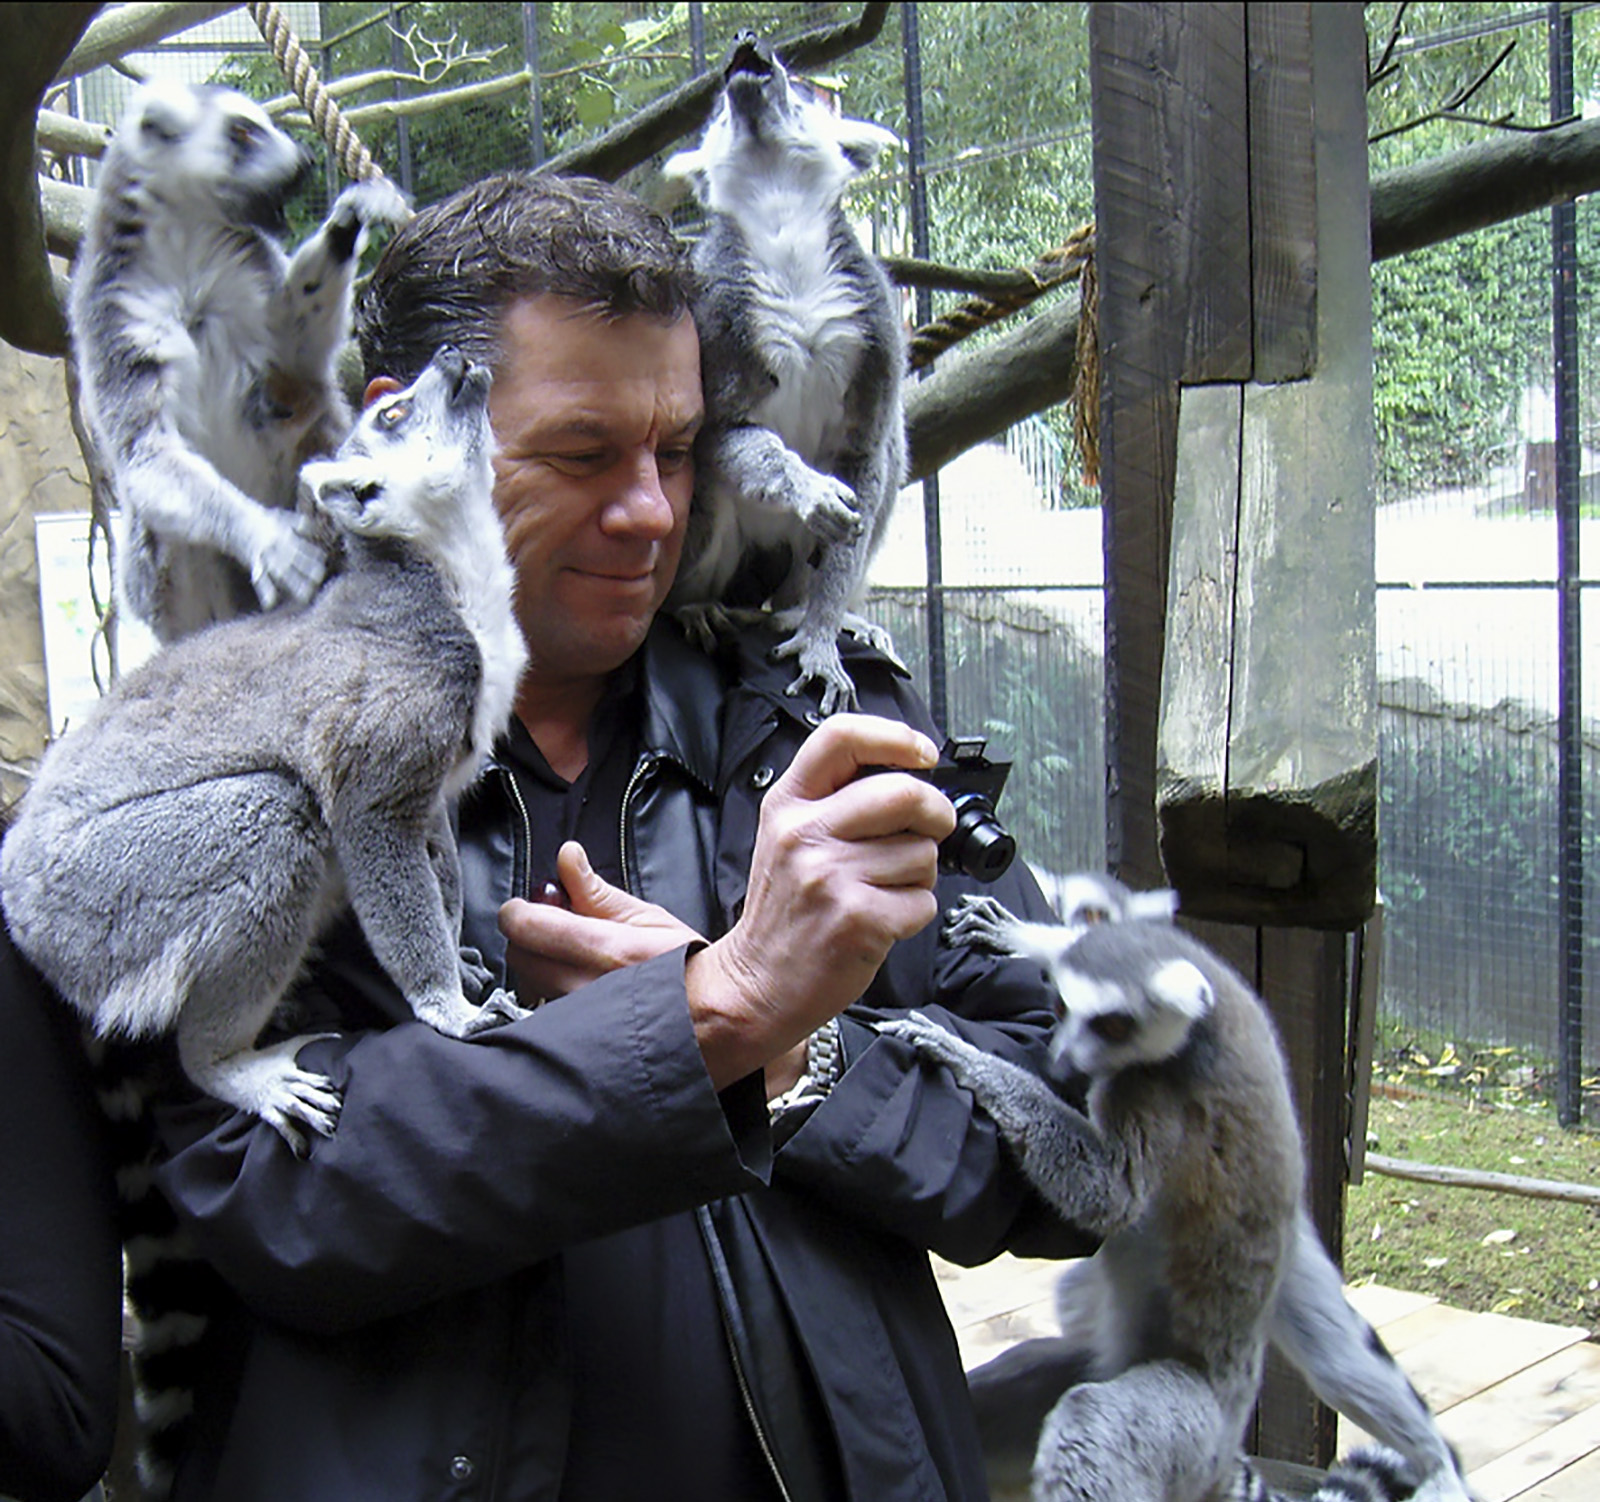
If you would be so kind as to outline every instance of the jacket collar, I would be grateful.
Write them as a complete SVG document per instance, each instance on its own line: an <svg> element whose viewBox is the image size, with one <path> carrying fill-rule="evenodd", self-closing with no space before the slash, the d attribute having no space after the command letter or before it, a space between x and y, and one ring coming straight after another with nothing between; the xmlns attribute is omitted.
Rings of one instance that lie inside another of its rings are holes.
<svg viewBox="0 0 1600 1502"><path fill-rule="evenodd" d="M680 627L668 617L657 617L640 652L644 691L641 750L668 753L710 793L716 789L721 739L721 714L726 685L716 661L687 641Z"/></svg>

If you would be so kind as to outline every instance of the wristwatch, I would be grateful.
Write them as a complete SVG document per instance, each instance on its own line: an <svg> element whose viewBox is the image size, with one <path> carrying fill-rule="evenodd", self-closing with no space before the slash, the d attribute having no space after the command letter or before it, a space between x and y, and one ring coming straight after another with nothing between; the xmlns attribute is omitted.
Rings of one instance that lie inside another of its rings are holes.
<svg viewBox="0 0 1600 1502"><path fill-rule="evenodd" d="M805 1069L795 1084L769 1102L769 1114L774 1117L785 1111L804 1105L814 1105L829 1094L843 1072L845 1062L837 1018L830 1018L808 1037Z"/></svg>

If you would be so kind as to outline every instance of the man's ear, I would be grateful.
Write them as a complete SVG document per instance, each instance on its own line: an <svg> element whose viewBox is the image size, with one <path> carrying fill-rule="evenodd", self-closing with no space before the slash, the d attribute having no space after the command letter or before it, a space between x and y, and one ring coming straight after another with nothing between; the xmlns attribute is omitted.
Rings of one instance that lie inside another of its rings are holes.
<svg viewBox="0 0 1600 1502"><path fill-rule="evenodd" d="M393 377L385 376L377 376L367 383L363 394L362 405L364 410L383 396L404 389L401 383Z"/></svg>

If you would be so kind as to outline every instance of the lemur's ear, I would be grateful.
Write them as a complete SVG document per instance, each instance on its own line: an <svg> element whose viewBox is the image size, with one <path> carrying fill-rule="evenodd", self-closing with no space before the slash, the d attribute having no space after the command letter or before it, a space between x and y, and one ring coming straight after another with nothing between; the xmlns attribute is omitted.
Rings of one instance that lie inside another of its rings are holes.
<svg viewBox="0 0 1600 1502"><path fill-rule="evenodd" d="M1157 968L1149 977L1146 984L1150 995L1191 1021L1197 1021L1211 1010L1215 999L1211 984L1197 966L1187 960L1170 960Z"/></svg>
<svg viewBox="0 0 1600 1502"><path fill-rule="evenodd" d="M385 478L380 466L359 458L309 461L300 470L299 485L302 504L325 515L346 531L361 532L375 517L375 505L384 494Z"/></svg>
<svg viewBox="0 0 1600 1502"><path fill-rule="evenodd" d="M1170 923L1178 908L1178 893L1171 889L1158 889L1150 891L1131 894L1126 905L1126 919Z"/></svg>
<svg viewBox="0 0 1600 1502"><path fill-rule="evenodd" d="M864 172L873 166L884 151L903 144L893 132L873 123L846 118L838 118L831 121L836 141L846 158L858 173Z"/></svg>

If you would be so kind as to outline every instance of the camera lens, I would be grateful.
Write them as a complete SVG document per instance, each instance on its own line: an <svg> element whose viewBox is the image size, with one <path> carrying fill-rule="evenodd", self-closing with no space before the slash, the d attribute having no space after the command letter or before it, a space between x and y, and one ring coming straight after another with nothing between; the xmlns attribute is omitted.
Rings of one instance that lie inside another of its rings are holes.
<svg viewBox="0 0 1600 1502"><path fill-rule="evenodd" d="M962 872L980 881L992 882L1005 872L1016 854L1015 841L999 822L991 801L980 793L957 794L953 801L957 817L956 828L940 846L940 861L949 869Z"/></svg>

